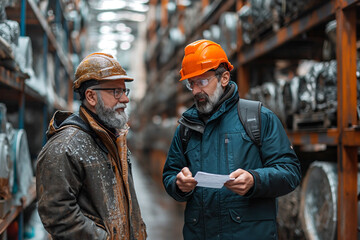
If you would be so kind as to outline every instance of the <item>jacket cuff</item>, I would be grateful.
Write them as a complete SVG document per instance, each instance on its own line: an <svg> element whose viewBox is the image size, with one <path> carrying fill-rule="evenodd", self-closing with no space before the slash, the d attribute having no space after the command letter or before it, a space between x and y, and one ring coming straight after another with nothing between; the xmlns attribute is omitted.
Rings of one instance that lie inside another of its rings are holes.
<svg viewBox="0 0 360 240"><path fill-rule="evenodd" d="M186 201L189 196L191 196L194 190L191 191L186 193L181 191L178 187L176 183L176 177L172 183L173 192L175 192L175 193L179 199L179 200Z"/></svg>
<svg viewBox="0 0 360 240"><path fill-rule="evenodd" d="M249 173L253 176L254 180L254 186L243 196L250 198L254 196L257 190L261 188L261 182L259 174L256 171L252 170L248 170Z"/></svg>

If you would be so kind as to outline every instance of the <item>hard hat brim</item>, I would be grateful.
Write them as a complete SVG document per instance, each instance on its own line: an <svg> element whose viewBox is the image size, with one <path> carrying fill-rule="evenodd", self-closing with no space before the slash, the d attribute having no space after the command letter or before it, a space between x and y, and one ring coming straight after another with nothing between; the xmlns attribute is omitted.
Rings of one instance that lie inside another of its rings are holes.
<svg viewBox="0 0 360 240"><path fill-rule="evenodd" d="M133 78L126 75L114 75L110 76L101 78L101 80L125 80L126 82L130 82L134 80Z"/></svg>

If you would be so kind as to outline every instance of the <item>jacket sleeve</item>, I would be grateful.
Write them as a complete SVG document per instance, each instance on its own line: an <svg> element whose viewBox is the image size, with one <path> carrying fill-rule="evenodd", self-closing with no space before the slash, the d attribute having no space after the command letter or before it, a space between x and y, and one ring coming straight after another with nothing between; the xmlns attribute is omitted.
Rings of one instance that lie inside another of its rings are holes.
<svg viewBox="0 0 360 240"><path fill-rule="evenodd" d="M163 184L168 194L176 200L182 202L186 201L191 198L193 192L185 193L178 188L176 184L176 176L183 168L187 166L187 162L182 149L182 143L180 137L179 131L180 129L179 125L176 130L170 147L164 167L163 172Z"/></svg>
<svg viewBox="0 0 360 240"><path fill-rule="evenodd" d="M77 196L82 186L83 173L81 165L69 148L61 147L61 143L53 142L52 146L43 149L39 155L38 160L36 176L38 207L39 214L46 230L51 234L53 239L99 239L103 240L107 239L107 232L102 228L96 225L95 222L84 216L77 202Z"/></svg>
<svg viewBox="0 0 360 240"><path fill-rule="evenodd" d="M274 113L267 109L262 114L261 124L262 144L261 151L262 155L263 167L261 168L250 170L248 171L254 176L255 184L250 193L249 191L248 197L278 197L286 194L294 190L299 184L301 180L301 174L300 163L283 127L280 121Z"/></svg>

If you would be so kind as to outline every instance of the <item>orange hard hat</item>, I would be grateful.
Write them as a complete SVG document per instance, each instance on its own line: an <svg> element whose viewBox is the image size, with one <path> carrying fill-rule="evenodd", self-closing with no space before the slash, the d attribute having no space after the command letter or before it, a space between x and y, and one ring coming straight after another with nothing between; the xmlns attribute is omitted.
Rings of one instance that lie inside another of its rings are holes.
<svg viewBox="0 0 360 240"><path fill-rule="evenodd" d="M120 80L131 81L135 80L127 75L125 70L121 66L118 61L114 59L111 55L104 53L92 53L86 57L82 60L77 68L75 73L74 90L80 89L81 84L87 81L94 80L100 81L105 80Z"/></svg>
<svg viewBox="0 0 360 240"><path fill-rule="evenodd" d="M212 41L202 39L204 40L199 40L192 43L186 46L184 51L185 55L182 62L182 67L180 71L181 77L180 81L200 75L212 69L216 69L222 63L226 63L229 71L230 71L234 68L229 61L224 50L222 49L220 45Z"/></svg>

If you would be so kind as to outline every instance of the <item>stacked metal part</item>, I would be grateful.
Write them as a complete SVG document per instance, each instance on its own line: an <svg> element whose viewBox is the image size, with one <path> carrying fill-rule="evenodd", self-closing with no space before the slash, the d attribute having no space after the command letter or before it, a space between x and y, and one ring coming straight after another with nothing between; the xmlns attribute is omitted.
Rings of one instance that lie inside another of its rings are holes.
<svg viewBox="0 0 360 240"><path fill-rule="evenodd" d="M250 44L258 38L267 33L272 31L274 32L278 31L279 28L288 24L292 21L296 19L302 14L308 10L324 1L322 0L317 0L313 1L309 0L300 1L294 0L250 0L247 4L242 7L238 12L240 23L242 30L242 39L245 44Z"/></svg>
<svg viewBox="0 0 360 240"><path fill-rule="evenodd" d="M288 194L284 196L278 197L278 212L277 219L279 239L286 240L290 239L293 240L304 240L304 234L299 216L300 210L300 200L301 188L299 185L295 190Z"/></svg>
<svg viewBox="0 0 360 240"><path fill-rule="evenodd" d="M294 114L298 113L299 107L298 109L299 104L299 100L298 93L299 85L302 77L298 76L295 76L294 78L287 82L285 84L282 91L284 107L285 120L287 129L288 128L292 128L293 118Z"/></svg>
<svg viewBox="0 0 360 240"><path fill-rule="evenodd" d="M314 63L309 70L304 76L296 76L289 81L282 84L280 81L267 82L253 88L251 88L247 97L251 99L262 101L264 105L274 111L286 127L290 129L320 128L336 127L337 100L337 64L335 59L330 61ZM357 84L358 92L360 92L360 61L358 61L356 74L357 78ZM358 112L360 120L360 96L358 96Z"/></svg>
<svg viewBox="0 0 360 240"><path fill-rule="evenodd" d="M13 67L11 63L14 58L14 54L13 51L17 44L18 44L18 40L20 33L20 29L19 24L15 21L8 20L6 15L5 8L7 6L7 2L5 1L1 1L0 4L0 59L2 63L2 65L6 64L8 68L10 68L14 70L14 65Z"/></svg>
<svg viewBox="0 0 360 240"><path fill-rule="evenodd" d="M333 61L327 62L314 63L306 75L294 78L294 83L290 82L286 88L291 89L291 96L289 96L289 90L285 92L284 100L292 102L293 104L287 108L287 114L293 114L292 118L293 122L290 126L295 129L312 128L325 128L336 125L337 98L336 83L336 62L334 59ZM296 90L296 84L299 89Z"/></svg>
<svg viewBox="0 0 360 240"><path fill-rule="evenodd" d="M335 239L337 231L337 207L338 177L337 164L332 162L328 162L314 161L310 166L303 180L301 192L300 213L301 224L305 233L306 239ZM360 172L358 166L358 175L357 192L360 193ZM359 212L360 208L358 210L358 219L360 215Z"/></svg>
<svg viewBox="0 0 360 240"><path fill-rule="evenodd" d="M247 98L260 101L262 102L264 106L272 110L278 117L285 126L286 122L285 109L283 98L282 91L283 93L284 84L280 82L266 82L256 87L250 89L249 93L247 96Z"/></svg>
<svg viewBox="0 0 360 240"><path fill-rule="evenodd" d="M282 24L287 24L295 19L296 19L303 13L310 9L311 9L316 6L322 2L325 2L322 0L304 0L300 1L294 0L289 0L285 1L281 0L274 0L276 8L276 9L281 17Z"/></svg>
<svg viewBox="0 0 360 240"><path fill-rule="evenodd" d="M218 43L223 46L226 43L223 41L223 37L221 31L220 26L216 24L214 24L210 26L209 29L204 30L203 33L203 38L206 39L213 41L217 43Z"/></svg>
<svg viewBox="0 0 360 240"><path fill-rule="evenodd" d="M21 198L28 196L28 191L33 182L33 170L31 162L28 143L25 130L21 129L14 129L11 124L12 123L7 122L6 113L6 105L0 102L0 127L1 125L0 134L0 218L3 218L10 209L12 205L20 206L22 203Z"/></svg>
<svg viewBox="0 0 360 240"><path fill-rule="evenodd" d="M315 98L316 90L316 86L317 80L322 71L324 71L324 64L320 62L321 63L315 63L310 70L304 77L300 78L298 93L299 99L299 112L302 113L307 113L316 111L316 96Z"/></svg>
<svg viewBox="0 0 360 240"><path fill-rule="evenodd" d="M30 187L33 183L33 170L32 166L26 132L24 129L14 129L8 121L6 130L6 134L10 144L10 152L11 160L13 164L14 168L14 176L12 192L13 198L12 205L21 205L21 198L28 195L28 191Z"/></svg>
<svg viewBox="0 0 360 240"><path fill-rule="evenodd" d="M299 99L299 118L305 118L305 114L313 116L320 113L325 120L323 127L336 126L337 98L337 63L335 59L331 61L318 63L313 66L309 73L304 76L300 82L298 91ZM360 64L358 60L357 67L357 86L360 82L360 78L359 70ZM360 101L358 95L358 103Z"/></svg>
<svg viewBox="0 0 360 240"><path fill-rule="evenodd" d="M325 28L325 33L327 37L327 39L325 39L323 47L323 59L326 60L336 59L336 20L333 20L328 23Z"/></svg>
<svg viewBox="0 0 360 240"><path fill-rule="evenodd" d="M333 126L336 122L337 100L337 67L336 60L332 60L332 61L324 63L324 71L321 72L317 79L316 86L316 91L315 95L316 101L316 111L321 111L325 112L330 121Z"/></svg>
<svg viewBox="0 0 360 240"><path fill-rule="evenodd" d="M0 65L12 71L17 72L18 76L28 78L33 75L32 64L32 55L31 42L29 37L24 36L20 36L20 27L17 21L8 20L5 11L5 7L9 4L5 1L0 3Z"/></svg>
<svg viewBox="0 0 360 240"><path fill-rule="evenodd" d="M158 36L161 40L160 39L159 50L160 52L159 61L162 65L168 62L174 54L177 48L183 44L184 44L185 40L185 35L179 28L179 17L171 17L173 18L169 18L169 27L167 28L159 28L158 31ZM168 4L168 16L172 16L177 13L177 6L175 2L176 1L170 1Z"/></svg>
<svg viewBox="0 0 360 240"><path fill-rule="evenodd" d="M219 21L219 25L221 33L220 44L224 50L228 55L235 51L237 47L237 36L238 18L237 14L232 12L224 12L220 17Z"/></svg>
<svg viewBox="0 0 360 240"><path fill-rule="evenodd" d="M194 31L195 26L199 26L201 19L202 5L201 1L194 1L191 6L192 7L188 7L185 9L184 18L185 34L188 38Z"/></svg>
<svg viewBox="0 0 360 240"><path fill-rule="evenodd" d="M9 206L9 201L12 197L11 192L12 190L14 177L13 176L14 171L13 164L10 157L10 145L8 139L6 135L6 106L0 102L0 120L1 124L0 135L0 218L4 217L4 216L9 209L10 205Z"/></svg>
<svg viewBox="0 0 360 240"><path fill-rule="evenodd" d="M273 27L276 31L278 28L278 17L273 13L274 7L274 0L250 0L248 4L244 5L238 12L238 16L240 20L240 24L242 29L242 36L244 44L249 44L262 35L267 32L272 30Z"/></svg>

